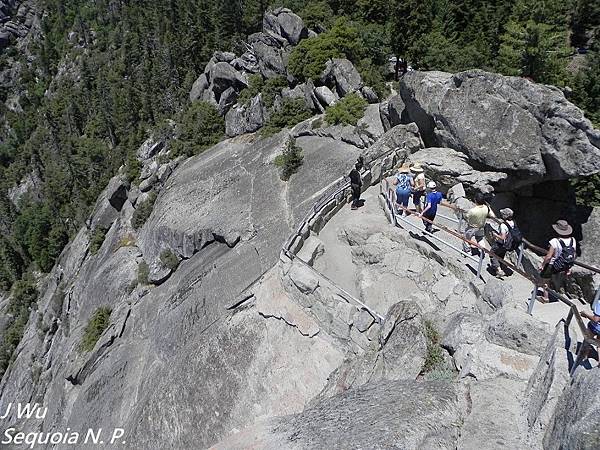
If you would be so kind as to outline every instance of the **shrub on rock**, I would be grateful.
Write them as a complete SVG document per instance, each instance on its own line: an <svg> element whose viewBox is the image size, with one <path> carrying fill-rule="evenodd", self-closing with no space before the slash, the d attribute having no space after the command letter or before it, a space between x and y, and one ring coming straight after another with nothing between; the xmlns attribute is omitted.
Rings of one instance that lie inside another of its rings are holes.
<svg viewBox="0 0 600 450"><path fill-rule="evenodd" d="M292 138L288 141L287 145L282 154L277 156L274 161L275 165L282 169L280 177L283 181L288 181L293 174L297 172L303 161L302 149L296 145L296 139Z"/></svg>
<svg viewBox="0 0 600 450"><path fill-rule="evenodd" d="M169 249L164 249L160 254L160 260L162 265L167 268L173 271L177 268L179 264L179 260L177 256Z"/></svg>
<svg viewBox="0 0 600 450"><path fill-rule="evenodd" d="M93 232L90 241L90 251L93 256L98 252L102 245L104 241L106 234L108 230L104 227L96 227Z"/></svg>
<svg viewBox="0 0 600 450"><path fill-rule="evenodd" d="M151 192L147 200L138 205L132 216L131 223L132 227L137 230L142 227L152 212L155 201L157 196L155 192Z"/></svg>
<svg viewBox="0 0 600 450"><path fill-rule="evenodd" d="M277 133L284 128L293 126L311 117L312 113L307 107L303 98L285 98L280 108L272 113L268 121L261 131L262 136L270 136Z"/></svg>
<svg viewBox="0 0 600 450"><path fill-rule="evenodd" d="M365 100L356 93L353 93L348 95L336 103L328 107L325 114L325 121L331 125L344 124L356 126L357 123L364 115L365 110L368 104L366 100Z"/></svg>
<svg viewBox="0 0 600 450"><path fill-rule="evenodd" d="M84 330L84 335L80 344L79 348L81 352L88 352L92 350L100 337L110 323L110 317L112 310L107 307L100 307L93 314Z"/></svg>
<svg viewBox="0 0 600 450"><path fill-rule="evenodd" d="M348 58L355 61L357 55L361 52L360 48L361 46L359 32L358 28L347 21L339 19L331 30L310 39L303 40L299 45L295 47L290 56L288 66L288 72L294 76L298 80L318 79L325 68L328 60L335 58Z"/></svg>

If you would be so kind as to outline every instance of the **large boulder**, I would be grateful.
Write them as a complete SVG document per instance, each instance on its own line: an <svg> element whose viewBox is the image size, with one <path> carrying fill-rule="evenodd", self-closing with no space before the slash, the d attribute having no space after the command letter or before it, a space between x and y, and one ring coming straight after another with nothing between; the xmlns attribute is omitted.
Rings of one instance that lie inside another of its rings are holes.
<svg viewBox="0 0 600 450"><path fill-rule="evenodd" d="M278 8L270 12L265 13L263 20L263 32L271 35L280 36L286 39L290 45L296 45L303 39L308 37L308 30L305 26L301 18L290 10L286 8Z"/></svg>
<svg viewBox="0 0 600 450"><path fill-rule="evenodd" d="M268 111L262 100L261 93L251 100L248 105L238 105L232 108L226 113L225 118L226 134L231 137L247 133L255 132L265 124L268 119Z"/></svg>
<svg viewBox="0 0 600 450"><path fill-rule="evenodd" d="M445 190L461 182L465 188L471 195L475 192L493 192L496 186L506 186L508 175L504 173L500 172L487 171L483 172L476 170L469 164L468 158L465 154L449 148L428 147L413 154L409 158L411 162L418 162L422 164L426 170L427 176L433 179Z"/></svg>
<svg viewBox="0 0 600 450"><path fill-rule="evenodd" d="M519 352L531 355L540 355L544 350L552 334L551 326L535 318L522 309L512 305L507 305L495 314L491 318L487 325L486 334L488 341Z"/></svg>
<svg viewBox="0 0 600 450"><path fill-rule="evenodd" d="M380 109L381 119L385 129L387 131L391 128L402 123L407 123L408 121L405 112L405 105L400 95L396 95L388 100L380 104Z"/></svg>
<svg viewBox="0 0 600 450"><path fill-rule="evenodd" d="M124 204L127 199L127 191L129 187L129 183L121 178L120 176L116 176L111 179L108 185L106 193L106 197L111 206L116 210L120 211Z"/></svg>
<svg viewBox="0 0 600 450"><path fill-rule="evenodd" d="M195 101L201 99L204 92L209 86L209 84L206 73L202 73L196 80L193 84L189 94L190 101L194 102Z"/></svg>
<svg viewBox="0 0 600 450"><path fill-rule="evenodd" d="M248 38L248 43L256 59L260 73L266 78L272 78L280 75L285 76L287 72L286 68L287 64L288 52L282 48L282 43L272 35L260 32L252 34Z"/></svg>
<svg viewBox="0 0 600 450"><path fill-rule="evenodd" d="M218 62L210 69L210 79L212 87L212 90L219 99L221 94L231 87L238 91L248 86L247 78L226 62Z"/></svg>
<svg viewBox="0 0 600 450"><path fill-rule="evenodd" d="M600 171L600 131L595 130L580 110L567 100L558 88L533 83L523 78L510 77L479 71L466 71L454 75L441 72L408 72L401 81L401 93L410 120L416 122L427 145L453 148L464 153L478 165L496 171L512 173L522 175L514 180L522 184L532 184L542 179L565 179L580 175L589 175Z"/></svg>
<svg viewBox="0 0 600 450"><path fill-rule="evenodd" d="M359 91L363 85L362 79L356 68L354 66L348 59L339 59L335 58L328 61L325 69L321 75L320 82L331 88L336 90L337 94L341 97L353 92Z"/></svg>

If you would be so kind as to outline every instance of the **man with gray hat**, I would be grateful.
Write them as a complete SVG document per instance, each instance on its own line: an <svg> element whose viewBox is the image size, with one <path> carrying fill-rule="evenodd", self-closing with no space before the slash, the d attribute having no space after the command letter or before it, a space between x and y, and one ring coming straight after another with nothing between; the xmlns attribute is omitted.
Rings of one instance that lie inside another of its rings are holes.
<svg viewBox="0 0 600 450"><path fill-rule="evenodd" d="M500 209L500 216L502 220L498 233L494 232L492 233L495 240L491 247L491 251L500 258L504 259L507 252L515 250L520 244L520 232L513 219L514 212L509 208ZM506 275L509 271L508 267L497 259L492 257L491 260L491 273L495 276L500 278Z"/></svg>

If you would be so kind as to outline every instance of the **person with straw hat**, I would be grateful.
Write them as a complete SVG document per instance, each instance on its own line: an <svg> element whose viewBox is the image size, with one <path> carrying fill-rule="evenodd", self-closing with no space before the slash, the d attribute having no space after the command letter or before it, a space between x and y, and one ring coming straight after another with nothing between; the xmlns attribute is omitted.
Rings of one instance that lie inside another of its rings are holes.
<svg viewBox="0 0 600 450"><path fill-rule="evenodd" d="M416 163L411 166L410 170L413 175L414 179L413 198L413 203L415 206L418 213L421 213L422 209L422 199L426 192L426 182L423 168L421 166L419 163Z"/></svg>
<svg viewBox="0 0 600 450"><path fill-rule="evenodd" d="M410 197L414 183L413 179L410 174L409 164L405 163L398 169L398 173L393 183L396 187L396 202L398 206L398 209L404 211L399 215L408 215L409 213L407 209L408 207Z"/></svg>
<svg viewBox="0 0 600 450"><path fill-rule="evenodd" d="M544 280L550 279L552 288L557 291L561 290L565 287L568 276L576 258L576 241L572 236L573 229L566 220L559 220L551 226L558 236L550 240L548 250L539 269L540 271L540 277ZM543 289L543 301L548 303L549 299L547 289ZM546 281L545 287L548 286Z"/></svg>

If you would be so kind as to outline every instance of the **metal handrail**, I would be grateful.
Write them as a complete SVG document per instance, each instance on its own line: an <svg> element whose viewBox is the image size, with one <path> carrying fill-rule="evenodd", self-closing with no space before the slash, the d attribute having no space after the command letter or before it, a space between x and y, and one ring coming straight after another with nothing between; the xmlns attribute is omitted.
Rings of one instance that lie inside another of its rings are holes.
<svg viewBox="0 0 600 450"><path fill-rule="evenodd" d="M548 250L534 244L525 238L523 238L523 243L530 249L540 256L545 256ZM578 266L591 271L597 274L600 274L600 268L595 267L579 261L575 261L574 264ZM462 213L468 212L454 205L449 204L443 205L457 212ZM494 218L489 218L499 224L502 223L498 218L492 217Z"/></svg>
<svg viewBox="0 0 600 450"><path fill-rule="evenodd" d="M348 300L350 300L349 303L355 303L355 307L360 310L364 309L369 312L369 314L375 318L381 326L385 321L385 317L380 314L358 299L341 287L327 276L318 271L304 260L288 250L283 249L283 252L292 260L298 261L305 266L314 272L320 277L332 285L343 294L342 296Z"/></svg>
<svg viewBox="0 0 600 450"><path fill-rule="evenodd" d="M348 176L345 175L340 177L328 185L324 190L324 192L314 204L312 209L299 224L294 234L290 236L283 246L284 251L289 251L294 239L300 234L301 229L325 207L328 203L346 190L350 188L351 184ZM368 161L364 162L364 167L366 168L361 175L361 179L365 177L369 174L371 174L371 164L379 159L390 155L399 150L399 147L394 147L372 158ZM334 192L328 194L328 192L340 184L343 180L341 186L337 187Z"/></svg>
<svg viewBox="0 0 600 450"><path fill-rule="evenodd" d="M530 276L516 267L511 263L496 255L492 252L481 246L466 239L461 235L440 224L436 224L432 221L424 217L419 217L424 221L433 225L467 243L471 246L479 249L481 254L485 253L501 262L512 270L533 283L534 287L528 308L528 313L531 314L535 300L538 286L537 279ZM576 319L579 328L583 337L583 344L577 354L578 362L586 352L585 347L591 345L598 347L600 346L600 339L596 338L590 330L585 326L582 316L574 303L569 299L561 294L550 289L546 288L551 294L562 302L569 306L570 312ZM389 183L387 179L383 179L380 184L381 188L381 193L384 197L395 226L397 225L392 199L394 191L389 188ZM404 210L412 214L411 210L399 205ZM576 369L577 362L572 369L571 374Z"/></svg>
<svg viewBox="0 0 600 450"><path fill-rule="evenodd" d="M537 285L537 280L526 273L511 263L498 256L490 250L487 249L479 244L466 239L465 237L457 232L424 217L419 217L425 222L429 223L459 239L470 246L479 249L481 255L484 253L489 255L491 259L494 258L501 262L515 272L526 278L533 283ZM391 189L389 189L389 182L385 178L381 183L385 183L386 192L395 192ZM413 211L400 205L397 206L412 215ZM391 203L392 199L388 199L388 204ZM478 277L481 275L478 272ZM392 211L393 213L393 206Z"/></svg>

